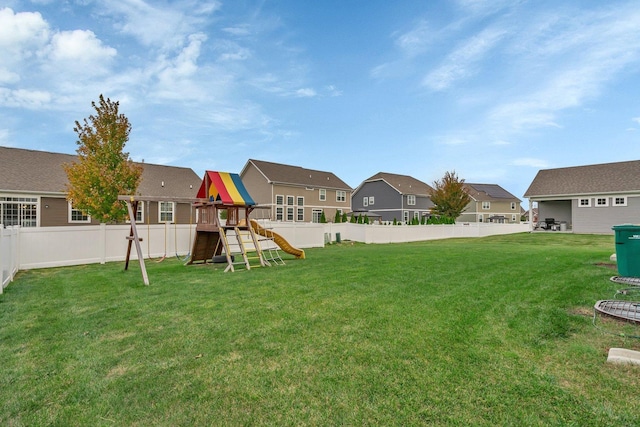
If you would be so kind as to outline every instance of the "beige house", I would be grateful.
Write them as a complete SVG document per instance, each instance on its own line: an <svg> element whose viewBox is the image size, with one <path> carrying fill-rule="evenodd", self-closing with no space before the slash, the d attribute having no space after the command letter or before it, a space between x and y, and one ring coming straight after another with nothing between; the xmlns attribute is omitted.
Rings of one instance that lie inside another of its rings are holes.
<svg viewBox="0 0 640 427"><path fill-rule="evenodd" d="M352 188L334 174L330 172L307 169L300 167L249 159L240 174L242 180L249 193L256 203L267 208L266 212L256 211L255 215L269 218L273 220L291 222L319 222L323 212L328 222L333 222L336 212L347 213L351 211L351 196Z"/></svg>
<svg viewBox="0 0 640 427"><path fill-rule="evenodd" d="M19 225L23 227L39 227L98 224L95 220L73 207L66 199L66 185L68 181L62 165L77 162L77 156L65 154L6 147L0 147L0 158L2 162L0 169L0 224L6 226ZM143 169L142 178L138 188L138 195L150 197L169 198L195 198L202 179L192 169L186 168L142 163ZM186 223L195 222L195 212L190 203L177 203L169 201L140 203L136 222L153 224L164 223Z"/></svg>
<svg viewBox="0 0 640 427"><path fill-rule="evenodd" d="M471 197L471 201L455 222L486 222L509 223L521 223L521 200L510 193L497 184L486 184L464 183L464 188Z"/></svg>

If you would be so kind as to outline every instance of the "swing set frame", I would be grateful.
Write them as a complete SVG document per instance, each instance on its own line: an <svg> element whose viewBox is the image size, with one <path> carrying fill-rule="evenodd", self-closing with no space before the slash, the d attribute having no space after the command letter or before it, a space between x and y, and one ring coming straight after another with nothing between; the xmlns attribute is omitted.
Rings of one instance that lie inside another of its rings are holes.
<svg viewBox="0 0 640 427"><path fill-rule="evenodd" d="M139 261L143 279L145 285L149 286L149 280L140 243L142 239L139 235L137 225L135 219L138 206L140 202L165 202L188 203L192 206L203 201L201 199L191 198L180 198L172 197L119 195L118 200L126 202L131 226L129 236L125 237L128 241L125 263L125 270L128 270L132 247L135 245L136 253Z"/></svg>

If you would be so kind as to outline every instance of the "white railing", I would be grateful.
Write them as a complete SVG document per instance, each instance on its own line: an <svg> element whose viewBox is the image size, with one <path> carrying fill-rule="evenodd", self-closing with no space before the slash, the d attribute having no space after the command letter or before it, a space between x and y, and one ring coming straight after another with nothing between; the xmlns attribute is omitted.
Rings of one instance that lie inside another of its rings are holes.
<svg viewBox="0 0 640 427"><path fill-rule="evenodd" d="M0 224L0 294L3 294L3 289L12 281L19 268L18 250L19 240L19 236L20 230L18 226L4 228L4 226Z"/></svg>
<svg viewBox="0 0 640 427"><path fill-rule="evenodd" d="M0 228L0 240L1 292L13 278L18 269L28 269L123 261L126 257L130 225L103 225L94 226L79 226L24 228L16 227ZM375 244L408 242L461 237L481 237L490 235L509 234L529 231L529 224L504 224L470 223L450 225L419 225L414 226L398 225L370 225L346 223L327 224L260 221L262 226L278 233L292 245L301 249L324 246L326 237L331 241L336 241L339 233L340 239ZM138 236L143 239L141 245L142 254L145 258L184 257L190 252L195 234L195 225L138 225ZM130 259L137 260L137 253L133 244Z"/></svg>

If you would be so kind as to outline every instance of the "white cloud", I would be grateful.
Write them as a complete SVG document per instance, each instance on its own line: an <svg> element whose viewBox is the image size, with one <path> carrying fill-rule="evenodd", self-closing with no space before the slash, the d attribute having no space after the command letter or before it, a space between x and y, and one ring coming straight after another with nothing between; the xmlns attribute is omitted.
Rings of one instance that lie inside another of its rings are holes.
<svg viewBox="0 0 640 427"><path fill-rule="evenodd" d="M223 31L234 36L241 37L248 36L252 34L252 33L249 26L245 24L243 25L238 25L236 26L223 28L222 31Z"/></svg>
<svg viewBox="0 0 640 427"><path fill-rule="evenodd" d="M505 35L507 31L496 28L488 28L469 39L450 54L442 65L427 75L423 80L423 84L433 90L438 91L446 89L456 81L467 78L476 73L476 65L485 59L485 55L497 45Z"/></svg>
<svg viewBox="0 0 640 427"><path fill-rule="evenodd" d="M412 57L425 52L428 47L433 41L433 34L427 22L422 20L415 25L416 26L409 31L398 36L395 41L396 44L406 56Z"/></svg>
<svg viewBox="0 0 640 427"><path fill-rule="evenodd" d="M39 12L24 12L14 13L13 9L4 8L0 10L0 61L3 65L14 64L31 57L48 42L50 31L49 26Z"/></svg>
<svg viewBox="0 0 640 427"><path fill-rule="evenodd" d="M221 105L217 106L207 113L208 122L216 128L235 132L243 130L260 128L268 125L272 121L269 117L263 114L260 107L254 104L249 104L245 103L244 105L233 106L227 105Z"/></svg>
<svg viewBox="0 0 640 427"><path fill-rule="evenodd" d="M124 21L116 26L121 32L134 36L145 46L156 46L168 49L180 48L188 35L199 31L205 17L219 9L220 5L219 1L184 1L162 6L142 0L109 0L105 3L107 10L123 17Z"/></svg>
<svg viewBox="0 0 640 427"><path fill-rule="evenodd" d="M114 48L103 45L93 32L89 30L74 30L72 31L65 31L54 34L51 40L50 51L50 58L55 61L68 61L81 62L87 64L92 64L99 66L105 62L116 56L117 52Z"/></svg>
<svg viewBox="0 0 640 427"><path fill-rule="evenodd" d="M544 169L549 167L550 165L546 160L535 158L517 158L512 161L510 165L517 166L522 166L540 169Z"/></svg>
<svg viewBox="0 0 640 427"><path fill-rule="evenodd" d="M342 95L342 91L337 88L333 85L330 85L325 88L327 92L328 96L333 97L340 96Z"/></svg>
<svg viewBox="0 0 640 427"><path fill-rule="evenodd" d="M6 105L4 106L32 109L38 109L51 103L52 99L51 93L45 91L29 90L24 89L12 90L5 88L0 88L0 105Z"/></svg>
<svg viewBox="0 0 640 427"><path fill-rule="evenodd" d="M296 89L295 93L297 97L313 97L317 95L316 91L314 89L310 88L302 88L297 90Z"/></svg>
<svg viewBox="0 0 640 427"><path fill-rule="evenodd" d="M634 117L636 118L632 118L631 120L639 124L640 124L640 117Z"/></svg>
<svg viewBox="0 0 640 427"><path fill-rule="evenodd" d="M535 76L526 69L513 69L513 73L521 73L523 79L515 92L506 91L502 94L503 102L490 110L488 116L492 125L515 131L549 126L560 127L557 116L560 111L581 106L598 96L608 83L631 64L638 63L640 55L640 13L634 6L631 10L623 8L565 16L543 17L527 26L512 46L512 52L519 55L518 60L523 66L536 67ZM537 33L540 28L547 28L543 36Z"/></svg>
<svg viewBox="0 0 640 427"><path fill-rule="evenodd" d="M9 70L5 68L0 67L0 84L12 84L16 83L20 81L20 76L19 74Z"/></svg>
<svg viewBox="0 0 640 427"><path fill-rule="evenodd" d="M467 13L477 17L481 17L493 14L507 8L514 8L518 3L522 3L522 0L457 0L458 8Z"/></svg>

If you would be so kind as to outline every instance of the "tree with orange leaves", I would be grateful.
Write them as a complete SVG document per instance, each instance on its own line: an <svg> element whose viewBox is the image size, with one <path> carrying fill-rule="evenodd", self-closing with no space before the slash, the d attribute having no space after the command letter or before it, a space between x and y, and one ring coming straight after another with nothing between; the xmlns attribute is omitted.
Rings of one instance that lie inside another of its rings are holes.
<svg viewBox="0 0 640 427"><path fill-rule="evenodd" d="M453 220L457 218L472 199L464 187L465 180L458 177L455 171L451 172L447 171L442 179L434 181L433 185L433 189L430 193L430 197L435 206L432 210L432 213Z"/></svg>
<svg viewBox="0 0 640 427"><path fill-rule="evenodd" d="M91 102L96 114L84 119L83 123L76 121L74 130L78 135L78 161L64 166L68 179L67 198L75 208L84 212L102 223L123 221L127 215L126 205L117 199L120 194L135 194L142 174L142 166L136 165L123 150L129 138L131 125L124 114L119 113L119 102L114 102L100 94L98 104Z"/></svg>

